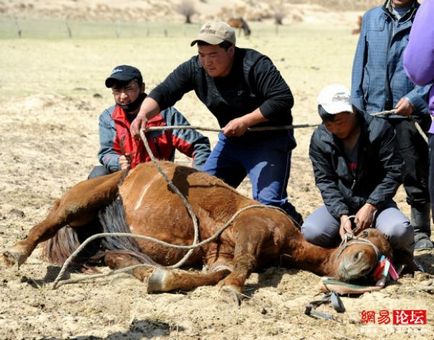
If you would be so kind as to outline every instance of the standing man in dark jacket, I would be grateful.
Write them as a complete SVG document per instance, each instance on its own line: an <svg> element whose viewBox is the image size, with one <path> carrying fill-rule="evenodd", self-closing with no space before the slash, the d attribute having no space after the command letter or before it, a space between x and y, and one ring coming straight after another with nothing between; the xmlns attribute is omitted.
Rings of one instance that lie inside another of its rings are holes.
<svg viewBox="0 0 434 340"><path fill-rule="evenodd" d="M230 26L222 22L203 24L197 37L190 45L198 44L198 54L180 65L158 86L152 91L142 104L140 111L132 125L132 133L137 136L147 120L152 118L156 113L180 100L185 93L194 90L198 97L217 119L222 130L218 142L203 168L207 172L220 178L230 185L236 188L247 175L252 183L253 198L264 204L281 207L300 224L302 217L288 201L286 189L290 171L292 149L296 146L292 130L285 130L283 126L292 124L291 109L293 105L293 96L288 86L269 58L254 50L235 47L235 32ZM251 126L279 126L281 130L257 132L247 131Z"/></svg>
<svg viewBox="0 0 434 340"><path fill-rule="evenodd" d="M306 240L315 244L328 247L336 246L346 233L357 233L367 228L375 227L388 236L395 255L403 263L409 263L413 257L414 239L413 228L408 220L397 207L393 198L400 183L402 160L397 150L394 130L386 120L379 120L354 109L351 103L350 92L344 86L335 84L325 87L318 96L318 110L323 122L314 132L311 139L309 155L312 162L316 184L322 195L324 205L307 217L301 229Z"/></svg>
<svg viewBox="0 0 434 340"><path fill-rule="evenodd" d="M415 86L404 72L402 55L407 44L412 23L419 5L416 0L387 0L383 6L373 8L363 15L361 31L354 60L352 76L352 94L353 104L360 110L370 113L374 113L394 109L396 114L390 117L389 121L395 128L397 135L397 142L404 161L403 174L403 182L407 195L407 202L411 207L411 222L415 229L415 249L432 248L434 244L429 240L430 228L430 211L428 181L429 168L428 153L428 145L415 125L415 121L424 129L428 129L430 122L426 98L430 86Z"/></svg>
<svg viewBox="0 0 434 340"><path fill-rule="evenodd" d="M94 168L88 178L90 178L129 168L133 168L140 163L152 160L146 150L143 142L132 137L130 131L130 125L138 113L141 104L146 97L145 86L141 73L137 68L129 65L119 65L113 69L110 75L105 82L106 87L112 89L115 104L103 111L99 118L99 126L100 148L98 155L101 165ZM147 140L154 156L158 159L174 161L175 149L192 158L192 165L200 170L210 153L210 144L208 138L204 136L195 130L167 130L165 131L155 131L147 134ZM147 127L159 126L190 125L185 117L172 106L160 112L147 122Z"/></svg>

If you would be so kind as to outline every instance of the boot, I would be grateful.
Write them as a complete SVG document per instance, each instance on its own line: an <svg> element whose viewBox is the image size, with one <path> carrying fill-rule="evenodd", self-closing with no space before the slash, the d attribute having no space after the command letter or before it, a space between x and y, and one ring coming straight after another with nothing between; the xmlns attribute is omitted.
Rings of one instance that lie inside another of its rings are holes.
<svg viewBox="0 0 434 340"><path fill-rule="evenodd" d="M427 249L431 249L434 247L433 243L430 239L431 234L430 223L430 205L427 203L422 205L412 206L411 209L411 224L414 228L415 250Z"/></svg>

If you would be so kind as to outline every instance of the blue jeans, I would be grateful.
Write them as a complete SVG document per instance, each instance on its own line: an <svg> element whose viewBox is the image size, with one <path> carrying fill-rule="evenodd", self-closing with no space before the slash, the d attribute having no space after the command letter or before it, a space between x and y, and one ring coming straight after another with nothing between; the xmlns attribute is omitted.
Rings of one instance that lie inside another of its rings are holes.
<svg viewBox="0 0 434 340"><path fill-rule="evenodd" d="M263 204L279 207L286 211L298 224L303 219L290 202L289 204L286 190L290 173L292 150L296 144L291 134L283 133L276 133L276 137L262 139L258 136L257 140L249 139L249 142L240 142L235 138L227 138L220 132L218 142L211 152L211 153L203 167L204 171L221 179L232 187L237 188L244 178L248 176L252 185L252 194L253 198Z"/></svg>
<svg viewBox="0 0 434 340"><path fill-rule="evenodd" d="M106 167L101 165L98 165L93 168L88 176L88 180L89 179L96 177L102 176L110 174L110 172Z"/></svg>

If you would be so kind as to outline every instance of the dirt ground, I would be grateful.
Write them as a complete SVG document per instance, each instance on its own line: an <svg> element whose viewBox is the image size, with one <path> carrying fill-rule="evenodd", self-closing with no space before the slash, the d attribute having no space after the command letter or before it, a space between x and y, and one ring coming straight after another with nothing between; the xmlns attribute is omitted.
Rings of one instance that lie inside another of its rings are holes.
<svg viewBox="0 0 434 340"><path fill-rule="evenodd" d="M338 315L330 306L321 306L319 310L332 314L334 320L314 319L304 315L305 304L320 297L317 287L320 278L312 273L275 267L251 275L244 290L247 297L239 307L224 300L216 287L202 287L188 293L147 295L145 285L128 274L123 274L66 285L53 290L51 284L60 269L38 259L38 249L20 269L0 267L0 339L139 339L146 338L169 339L400 339L434 339L434 251L416 252L416 259L423 264L427 272L404 277L382 290L357 297L342 297L347 312ZM152 37L146 41L117 40L91 41L0 40L0 73L4 77L0 87L0 128L0 249L6 248L25 235L28 230L45 216L53 201L73 184L85 178L96 161L98 140L97 119L100 112L111 103L111 96L103 86L103 80L114 64L129 63L139 66L144 72L148 88L155 86L177 63L191 55L187 36L158 43ZM296 101L294 111L295 123L318 124L318 118L314 113L315 97L321 87L332 81L347 83L356 38L349 34L351 27L331 29L320 26L293 27L285 37L287 44L282 44L282 35L247 39L240 38L240 45L256 48L270 55L292 88ZM306 216L322 202L314 184L307 150L312 129L296 129L298 146L293 155L293 165L288 190L291 201ZM389 315L398 310L426 310L428 319L425 325L394 325L390 323L362 323L362 317L367 311ZM195 126L216 127L216 123L191 94L187 95L177 106ZM403 211L408 214L404 194L401 188L395 198ZM238 189L246 195L251 195L248 181ZM178 156L177 162L188 165L188 160ZM176 55L169 55L174 45L179 46ZM215 143L215 135L209 133L210 140ZM339 44L339 49L326 47ZM138 46L133 54L131 45ZM82 274L70 274L74 278Z"/></svg>

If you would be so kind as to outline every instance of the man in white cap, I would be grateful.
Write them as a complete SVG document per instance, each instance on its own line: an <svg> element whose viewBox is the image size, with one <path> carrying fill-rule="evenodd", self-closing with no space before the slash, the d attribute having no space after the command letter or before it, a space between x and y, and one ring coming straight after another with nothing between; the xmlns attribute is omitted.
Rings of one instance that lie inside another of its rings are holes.
<svg viewBox="0 0 434 340"><path fill-rule="evenodd" d="M138 137L140 129L144 128L145 122L161 110L173 105L187 92L194 90L197 96L217 119L222 130L218 142L204 165L203 170L222 179L230 185L236 188L247 175L252 183L253 198L264 204L281 207L299 224L303 218L288 201L286 189L290 170L292 151L296 145L292 129L283 129L292 123L291 109L293 105L293 97L290 89L276 68L268 57L254 50L235 47L235 31L224 22L214 22L203 25L197 37L190 45L198 45L198 54L180 65L159 85L146 97L134 122L131 127L132 134ZM279 130L257 132L247 131L253 126L270 127L283 127Z"/></svg>
<svg viewBox="0 0 434 340"><path fill-rule="evenodd" d="M409 221L398 208L393 198L401 182L401 174L402 160L397 149L394 130L387 121L376 119L356 109L352 104L349 90L344 85L334 84L323 88L318 97L318 111L323 123L315 130L311 139L309 154L313 167L316 184L320 191L325 204L307 217L301 229L305 239L315 244L327 247L338 245L346 233L356 234L367 228L377 228L389 238L396 260L400 264L412 264L414 243L414 231Z"/></svg>

